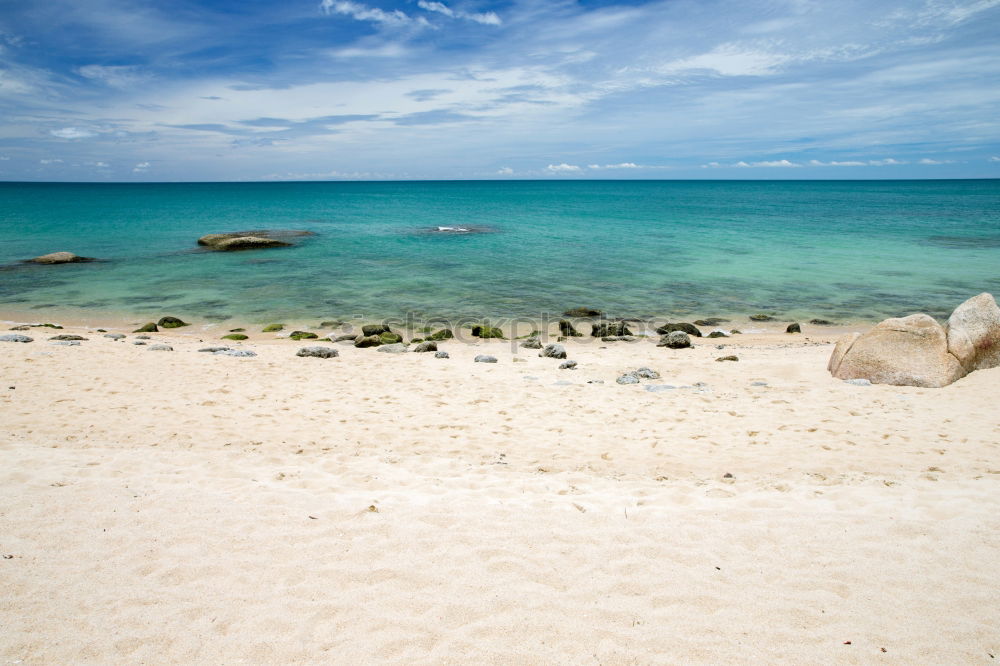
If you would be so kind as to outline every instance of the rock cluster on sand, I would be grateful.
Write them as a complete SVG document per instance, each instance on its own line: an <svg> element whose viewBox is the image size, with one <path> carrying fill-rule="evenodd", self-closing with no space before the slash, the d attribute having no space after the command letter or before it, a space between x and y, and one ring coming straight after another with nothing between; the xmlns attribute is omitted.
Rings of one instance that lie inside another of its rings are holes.
<svg viewBox="0 0 1000 666"><path fill-rule="evenodd" d="M302 357L311 357L327 359L328 358L334 358L339 356L339 352L335 349L327 347L317 346L300 348L295 356Z"/></svg>
<svg viewBox="0 0 1000 666"><path fill-rule="evenodd" d="M666 347L674 349L690 348L692 345L689 335L682 330L675 330L661 337L657 347Z"/></svg>
<svg viewBox="0 0 1000 666"><path fill-rule="evenodd" d="M539 357L553 358L558 359L567 359L567 353L564 346L553 342L552 344L546 345L544 349L539 353Z"/></svg>
<svg viewBox="0 0 1000 666"><path fill-rule="evenodd" d="M46 265L50 265L72 263L81 263L98 261L95 258L79 256L72 253L63 251L51 253L39 256L29 260L25 263L33 263Z"/></svg>
<svg viewBox="0 0 1000 666"><path fill-rule="evenodd" d="M592 324L592 329L591 336L600 338L609 337L631 336L632 332L628 328L626 322L622 320L616 321L603 321Z"/></svg>
<svg viewBox="0 0 1000 666"><path fill-rule="evenodd" d="M853 333L838 340L827 368L834 377L841 379L865 379L877 384L904 385L935 388L946 386L975 370L1000 366L1000 311L992 295L984 293L965 301L954 311L945 327L926 314L915 314L905 317L884 320L864 334Z"/></svg>

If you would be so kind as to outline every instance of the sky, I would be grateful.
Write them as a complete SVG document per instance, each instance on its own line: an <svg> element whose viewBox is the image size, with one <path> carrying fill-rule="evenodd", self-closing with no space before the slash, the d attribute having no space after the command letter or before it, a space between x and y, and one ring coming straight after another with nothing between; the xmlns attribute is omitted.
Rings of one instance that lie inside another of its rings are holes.
<svg viewBox="0 0 1000 666"><path fill-rule="evenodd" d="M1000 178L1000 0L127 0L0 0L0 181L220 181L443 179L771 179Z"/></svg>

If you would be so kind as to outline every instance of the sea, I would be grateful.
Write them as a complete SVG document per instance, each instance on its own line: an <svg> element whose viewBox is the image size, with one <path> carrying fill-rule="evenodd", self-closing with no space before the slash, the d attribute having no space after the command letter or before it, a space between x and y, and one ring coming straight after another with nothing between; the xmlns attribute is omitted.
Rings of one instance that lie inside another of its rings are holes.
<svg viewBox="0 0 1000 666"><path fill-rule="evenodd" d="M779 320L871 321L921 311L943 319L962 301L982 291L1000 293L1000 180L864 181L615 181L314 182L121 184L0 183L0 312L38 313L36 318L124 316L146 319L170 314L187 320L265 322L323 320L539 318L582 305L613 316L675 320L769 314ZM209 252L195 243L203 234L261 229L310 231L291 247L237 252ZM51 266L27 265L22 261L58 250L101 259L92 263Z"/></svg>

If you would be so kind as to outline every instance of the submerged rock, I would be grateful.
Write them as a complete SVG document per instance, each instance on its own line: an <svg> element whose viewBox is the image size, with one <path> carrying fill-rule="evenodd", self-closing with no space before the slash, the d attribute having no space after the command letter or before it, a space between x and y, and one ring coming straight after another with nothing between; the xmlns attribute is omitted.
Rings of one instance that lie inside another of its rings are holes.
<svg viewBox="0 0 1000 666"><path fill-rule="evenodd" d="M823 319L811 319L808 323L813 325L826 326L831 326L836 325L835 322Z"/></svg>
<svg viewBox="0 0 1000 666"><path fill-rule="evenodd" d="M33 263L46 265L50 265L72 263L81 263L98 261L95 258L79 256L69 252L54 252L36 257L25 262L28 263Z"/></svg>
<svg viewBox="0 0 1000 666"><path fill-rule="evenodd" d="M602 315L601 311L589 308L579 307L564 311L562 316L579 318L598 317Z"/></svg>
<svg viewBox="0 0 1000 666"><path fill-rule="evenodd" d="M296 356L300 357L331 358L339 357L339 353L336 349L320 346L312 346L310 347L304 347L298 350Z"/></svg>
<svg viewBox="0 0 1000 666"><path fill-rule="evenodd" d="M756 322L766 322L775 321L775 317L765 314L755 314L749 316L749 320Z"/></svg>
<svg viewBox="0 0 1000 666"><path fill-rule="evenodd" d="M294 245L286 239L314 235L313 232L292 230L255 230L251 231L230 232L205 235L198 239L197 243L212 250L223 251L231 251L286 247Z"/></svg>
<svg viewBox="0 0 1000 666"><path fill-rule="evenodd" d="M731 320L721 318L713 317L708 318L695 320L693 324L700 326L716 326L722 323L726 323Z"/></svg>

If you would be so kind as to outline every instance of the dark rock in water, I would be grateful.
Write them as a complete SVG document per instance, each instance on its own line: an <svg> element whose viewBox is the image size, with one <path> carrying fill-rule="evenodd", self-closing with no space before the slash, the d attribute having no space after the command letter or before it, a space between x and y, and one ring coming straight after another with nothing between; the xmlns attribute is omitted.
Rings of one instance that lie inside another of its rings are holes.
<svg viewBox="0 0 1000 666"><path fill-rule="evenodd" d="M592 337L598 337L602 338L612 336L628 336L633 334L627 327L627 324L623 321L602 321L597 323L592 324Z"/></svg>
<svg viewBox="0 0 1000 666"><path fill-rule="evenodd" d="M199 348L198 352L212 353L222 352L223 351L227 351L231 349L230 347L220 346L212 346L200 349Z"/></svg>
<svg viewBox="0 0 1000 666"><path fill-rule="evenodd" d="M497 363L496 357L489 355L478 355L474 358L474 362L479 363Z"/></svg>
<svg viewBox="0 0 1000 666"><path fill-rule="evenodd" d="M739 358L735 355L729 355L725 356L719 357L715 359L716 362L733 361L739 361Z"/></svg>
<svg viewBox="0 0 1000 666"><path fill-rule="evenodd" d="M435 353L435 358L444 359L450 358L449 354L445 351L439 351Z"/></svg>
<svg viewBox="0 0 1000 666"><path fill-rule="evenodd" d="M108 338L114 340L118 340L126 338L126 335L118 333L107 333L102 337Z"/></svg>
<svg viewBox="0 0 1000 666"><path fill-rule="evenodd" d="M379 347L377 351L387 353L404 353L408 351L406 345L399 343L391 343L389 344L385 344Z"/></svg>
<svg viewBox="0 0 1000 666"><path fill-rule="evenodd" d="M338 320L332 320L328 321L324 321L320 323L320 328L335 328L343 325L345 322Z"/></svg>
<svg viewBox="0 0 1000 666"><path fill-rule="evenodd" d="M454 338L453 332L449 329L441 329L429 335L425 338L426 340L437 341L441 341L450 339Z"/></svg>
<svg viewBox="0 0 1000 666"><path fill-rule="evenodd" d="M315 333L303 331L294 331L290 334L289 338L293 340L297 341L305 339L317 339L319 336Z"/></svg>
<svg viewBox="0 0 1000 666"><path fill-rule="evenodd" d="M354 334L345 334L336 337L332 340L335 342L353 341L357 339L358 336Z"/></svg>
<svg viewBox="0 0 1000 666"><path fill-rule="evenodd" d="M568 337L582 337L583 334L579 333L570 321L566 320L560 320L558 324L561 335Z"/></svg>
<svg viewBox="0 0 1000 666"><path fill-rule="evenodd" d="M638 376L634 372L630 372L622 375L617 378L616 381L619 384L625 385L630 384L636 384L640 383Z"/></svg>
<svg viewBox="0 0 1000 666"><path fill-rule="evenodd" d="M536 337L532 337L520 343L519 347L527 349L541 349L543 345L541 341Z"/></svg>
<svg viewBox="0 0 1000 666"><path fill-rule="evenodd" d="M354 347L361 348L377 347L382 344L381 339L378 335L372 335L366 336L362 335L355 338Z"/></svg>
<svg viewBox="0 0 1000 666"><path fill-rule="evenodd" d="M775 321L775 317L765 314L755 314L749 316L749 320L756 322L766 322Z"/></svg>
<svg viewBox="0 0 1000 666"><path fill-rule="evenodd" d="M808 322L813 325L826 326L832 326L836 325L836 323L828 320L822 319L812 319Z"/></svg>
<svg viewBox="0 0 1000 666"><path fill-rule="evenodd" d="M314 235L313 232L290 230L256 230L252 231L231 232L205 235L198 239L197 243L212 250L229 251L248 250L292 246L292 243L283 239Z"/></svg>
<svg viewBox="0 0 1000 666"><path fill-rule="evenodd" d="M674 331L682 331L692 336L698 337L702 337L702 334L699 329L690 323L684 322L678 323L668 323L656 329L656 332L662 335L665 335Z"/></svg>
<svg viewBox="0 0 1000 666"><path fill-rule="evenodd" d="M330 358L339 357L339 352L335 349L328 347L316 346L300 348L295 356L302 357Z"/></svg>
<svg viewBox="0 0 1000 666"><path fill-rule="evenodd" d="M565 348L560 344L548 344L539 354L539 356L548 358L565 359L567 355Z"/></svg>
<svg viewBox="0 0 1000 666"><path fill-rule="evenodd" d="M362 326L362 335L366 337L368 336L379 335L383 333L390 333L391 331L387 324L366 324Z"/></svg>
<svg viewBox="0 0 1000 666"><path fill-rule="evenodd" d="M491 326L488 323L480 325L474 325L472 328L472 336L484 339L504 339L504 336L500 328Z"/></svg>
<svg viewBox="0 0 1000 666"><path fill-rule="evenodd" d="M6 334L4 335L0 335L0 341L6 342L10 342L29 343L35 341L31 337L19 334Z"/></svg>
<svg viewBox="0 0 1000 666"><path fill-rule="evenodd" d="M149 351L173 351L173 349L170 345L162 344L155 344L150 346L149 347Z"/></svg>
<svg viewBox="0 0 1000 666"><path fill-rule="evenodd" d="M717 330L709 333L708 338L721 338L730 337L726 333L722 331Z"/></svg>
<svg viewBox="0 0 1000 666"><path fill-rule="evenodd" d="M47 265L73 263L81 263L98 261L94 258L79 256L69 252L56 252L36 257L25 262Z"/></svg>
<svg viewBox="0 0 1000 666"><path fill-rule="evenodd" d="M155 323L150 322L137 329L132 332L137 333L158 332L158 329Z"/></svg>
<svg viewBox="0 0 1000 666"><path fill-rule="evenodd" d="M157 322L157 326L162 328L169 329L188 326L189 324L176 317L168 316L163 317Z"/></svg>
<svg viewBox="0 0 1000 666"><path fill-rule="evenodd" d="M247 335L239 333L235 333L231 334L227 334L220 339L224 339L238 341L249 339Z"/></svg>
<svg viewBox="0 0 1000 666"><path fill-rule="evenodd" d="M278 332L283 330L284 326L283 324L270 324L265 326L262 330L262 332Z"/></svg>
<svg viewBox="0 0 1000 666"><path fill-rule="evenodd" d="M786 329L786 333L801 333L801 328L799 323L793 323L788 325Z"/></svg>
<svg viewBox="0 0 1000 666"><path fill-rule="evenodd" d="M49 338L49 340L56 341L84 341L89 340L83 336L68 334L62 334Z"/></svg>
<svg viewBox="0 0 1000 666"><path fill-rule="evenodd" d="M384 332L379 335L381 341L383 345L389 345L403 342L402 341L402 336L393 332Z"/></svg>
<svg viewBox="0 0 1000 666"><path fill-rule="evenodd" d="M721 318L711 317L709 318L695 320L693 324L700 326L716 326L722 323L726 323L731 320Z"/></svg>
<svg viewBox="0 0 1000 666"><path fill-rule="evenodd" d="M579 318L598 317L602 315L601 311L583 307L580 307L568 310L563 313L563 316Z"/></svg>
<svg viewBox="0 0 1000 666"><path fill-rule="evenodd" d="M658 372L649 368L643 367L633 372L637 377L644 379L658 379L662 376Z"/></svg>
<svg viewBox="0 0 1000 666"><path fill-rule="evenodd" d="M684 331L674 331L662 336L657 346L660 347L666 347L674 349L689 348L692 346L689 336Z"/></svg>
<svg viewBox="0 0 1000 666"><path fill-rule="evenodd" d="M567 360L559 365L559 369L575 369L579 363L574 360Z"/></svg>
<svg viewBox="0 0 1000 666"><path fill-rule="evenodd" d="M434 341L424 341L414 346L412 351L416 353L434 352L438 352L437 343Z"/></svg>

